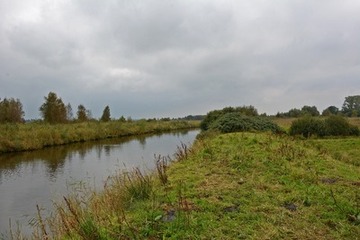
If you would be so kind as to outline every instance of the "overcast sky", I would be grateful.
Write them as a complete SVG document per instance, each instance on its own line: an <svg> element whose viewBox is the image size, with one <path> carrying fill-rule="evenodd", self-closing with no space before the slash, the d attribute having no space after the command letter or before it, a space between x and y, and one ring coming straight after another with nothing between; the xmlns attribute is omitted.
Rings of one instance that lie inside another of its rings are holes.
<svg viewBox="0 0 360 240"><path fill-rule="evenodd" d="M79 103L91 110L95 118L100 117L105 106L109 104L112 117L129 116L133 118L176 117L206 113L211 110L231 106L253 105L262 113L274 114L279 111L283 112L306 105L317 106L320 111L332 104L340 108L346 96L360 94L360 0L216 0L46 0L0 0L0 97L17 98L24 104L25 118L40 118L39 108L50 91L55 92L66 104L70 102L75 113Z"/></svg>

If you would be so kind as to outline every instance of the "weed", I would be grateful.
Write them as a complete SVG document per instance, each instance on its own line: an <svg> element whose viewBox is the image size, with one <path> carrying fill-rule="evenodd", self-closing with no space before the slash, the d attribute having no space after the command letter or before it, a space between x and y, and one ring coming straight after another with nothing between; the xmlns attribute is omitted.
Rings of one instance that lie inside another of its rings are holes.
<svg viewBox="0 0 360 240"><path fill-rule="evenodd" d="M181 145L179 146L177 146L177 150L174 155L175 155L175 158L179 161L181 161L187 159L190 152L190 150L187 145L181 142Z"/></svg>
<svg viewBox="0 0 360 240"><path fill-rule="evenodd" d="M147 199L149 198L152 191L153 185L153 183L150 176L144 175L139 168L135 168L132 172L124 173L124 185L126 190L127 196L129 201L138 200L142 200Z"/></svg>
<svg viewBox="0 0 360 240"><path fill-rule="evenodd" d="M166 185L168 181L167 170L168 166L168 162L171 160L169 156L167 157L162 156L160 155L156 155L155 153L154 157L155 157L157 173L161 183L163 184L161 185Z"/></svg>

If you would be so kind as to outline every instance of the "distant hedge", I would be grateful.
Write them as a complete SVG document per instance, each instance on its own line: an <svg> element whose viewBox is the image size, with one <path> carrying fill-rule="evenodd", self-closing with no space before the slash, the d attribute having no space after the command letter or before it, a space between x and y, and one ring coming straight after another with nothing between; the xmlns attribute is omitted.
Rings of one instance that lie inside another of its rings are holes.
<svg viewBox="0 0 360 240"><path fill-rule="evenodd" d="M324 120L318 118L308 117L298 119L293 122L290 128L289 133L291 135L301 135L305 137L310 137L314 135L319 137L328 136L359 136L360 132L359 128L349 123L346 118L339 116L331 116Z"/></svg>
<svg viewBox="0 0 360 240"><path fill-rule="evenodd" d="M265 117L253 116L247 116L237 112L233 112L231 113L227 113L221 116L210 125L210 129L214 130L218 130L223 133L237 132L246 131L271 131L277 133L283 132L283 130L276 124L271 121Z"/></svg>

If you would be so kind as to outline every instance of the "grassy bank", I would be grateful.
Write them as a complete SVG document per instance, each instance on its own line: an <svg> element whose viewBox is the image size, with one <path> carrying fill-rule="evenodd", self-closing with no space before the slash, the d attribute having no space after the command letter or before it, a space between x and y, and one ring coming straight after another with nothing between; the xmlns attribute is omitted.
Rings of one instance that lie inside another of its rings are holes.
<svg viewBox="0 0 360 240"><path fill-rule="evenodd" d="M326 149L326 143L321 140L316 143L265 133L232 133L210 136L198 140L190 150L184 145L180 146L174 157L178 160L167 166L168 158L157 156L157 172L149 176L145 176L137 170L130 172L122 172L110 178L104 185L104 190L98 193L82 187L81 196L78 191L71 196L67 196L62 203L57 204L57 210L49 220L39 216L36 222L37 230L34 234L35 239L47 238L54 239L360 239L360 166L351 161L343 161L343 158L334 158L333 153ZM346 149L348 145L341 146Z"/></svg>
<svg viewBox="0 0 360 240"><path fill-rule="evenodd" d="M199 122L193 121L151 121L139 120L141 121L120 122L122 121L100 122L91 122L53 125L42 123L12 124L0 124L0 153L39 149L46 147L71 143L95 140L116 137L137 135L182 129L199 127Z"/></svg>

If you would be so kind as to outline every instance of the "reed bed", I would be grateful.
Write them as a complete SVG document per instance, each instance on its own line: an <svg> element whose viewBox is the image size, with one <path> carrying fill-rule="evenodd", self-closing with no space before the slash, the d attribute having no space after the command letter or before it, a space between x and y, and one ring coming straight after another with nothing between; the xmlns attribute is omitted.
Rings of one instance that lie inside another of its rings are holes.
<svg viewBox="0 0 360 240"><path fill-rule="evenodd" d="M42 123L12 124L4 124L0 125L0 153L22 151L33 150L51 146L68 144L71 143L89 141L110 138L137 135L162 132L167 131L183 129L195 128L199 127L199 122L195 121L150 121L141 120L137 121L131 121L123 122L119 121L103 122L91 122L64 124L59 124L53 125Z"/></svg>

